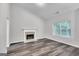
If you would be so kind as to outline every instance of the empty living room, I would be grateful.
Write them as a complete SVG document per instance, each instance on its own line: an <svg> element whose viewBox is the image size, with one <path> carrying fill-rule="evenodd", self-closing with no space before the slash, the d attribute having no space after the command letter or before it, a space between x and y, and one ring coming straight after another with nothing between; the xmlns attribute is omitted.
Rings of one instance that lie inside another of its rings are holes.
<svg viewBox="0 0 79 59"><path fill-rule="evenodd" d="M0 3L0 56L79 56L79 21L78 23L79 19L79 3Z"/></svg>

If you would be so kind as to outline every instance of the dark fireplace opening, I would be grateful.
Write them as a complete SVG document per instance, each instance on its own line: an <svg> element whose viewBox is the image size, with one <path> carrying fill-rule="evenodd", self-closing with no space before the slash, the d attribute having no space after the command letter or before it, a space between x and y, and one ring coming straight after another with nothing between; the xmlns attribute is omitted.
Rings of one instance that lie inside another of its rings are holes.
<svg viewBox="0 0 79 59"><path fill-rule="evenodd" d="M34 39L34 34L27 34L26 37L27 40L32 39Z"/></svg>

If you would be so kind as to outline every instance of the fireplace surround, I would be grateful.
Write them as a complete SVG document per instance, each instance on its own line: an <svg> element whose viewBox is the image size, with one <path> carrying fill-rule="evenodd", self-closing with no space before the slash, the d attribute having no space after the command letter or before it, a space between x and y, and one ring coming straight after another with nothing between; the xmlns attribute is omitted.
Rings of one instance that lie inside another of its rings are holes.
<svg viewBox="0 0 79 59"><path fill-rule="evenodd" d="M37 41L36 36L36 30L24 30L24 43L35 41Z"/></svg>

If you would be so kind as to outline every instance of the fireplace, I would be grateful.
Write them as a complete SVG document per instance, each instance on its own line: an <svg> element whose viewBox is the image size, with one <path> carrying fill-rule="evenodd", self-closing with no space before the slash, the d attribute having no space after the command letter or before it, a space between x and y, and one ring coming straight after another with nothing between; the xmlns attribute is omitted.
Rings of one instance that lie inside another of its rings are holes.
<svg viewBox="0 0 79 59"><path fill-rule="evenodd" d="M36 41L36 31L34 30L24 30L24 42L29 42Z"/></svg>
<svg viewBox="0 0 79 59"><path fill-rule="evenodd" d="M29 40L34 39L34 32L29 32L31 33L27 32L26 33L26 40Z"/></svg>

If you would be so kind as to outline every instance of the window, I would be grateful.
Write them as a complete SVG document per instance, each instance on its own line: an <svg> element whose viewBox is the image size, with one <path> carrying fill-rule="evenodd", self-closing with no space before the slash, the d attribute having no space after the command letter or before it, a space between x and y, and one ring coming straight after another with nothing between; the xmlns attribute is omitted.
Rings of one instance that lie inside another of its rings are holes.
<svg viewBox="0 0 79 59"><path fill-rule="evenodd" d="M70 23L71 25L70 21L60 21L54 24L53 25L53 34L57 36L64 37L65 37L69 38L71 35L71 28Z"/></svg>

